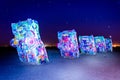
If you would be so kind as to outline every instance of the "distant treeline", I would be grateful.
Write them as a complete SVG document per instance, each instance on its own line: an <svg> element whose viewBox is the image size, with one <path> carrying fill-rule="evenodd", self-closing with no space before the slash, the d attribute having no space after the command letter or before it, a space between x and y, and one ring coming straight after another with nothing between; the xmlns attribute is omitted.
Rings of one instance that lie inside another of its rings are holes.
<svg viewBox="0 0 120 80"><path fill-rule="evenodd" d="M120 47L113 47L113 51L118 52L120 52Z"/></svg>
<svg viewBox="0 0 120 80"><path fill-rule="evenodd" d="M8 46L9 47L0 47L0 52L1 52L14 51L16 51L16 49L12 47ZM116 52L120 52L120 47L113 47L113 51ZM47 49L60 50L56 47L54 46L52 47L46 47L46 49Z"/></svg>

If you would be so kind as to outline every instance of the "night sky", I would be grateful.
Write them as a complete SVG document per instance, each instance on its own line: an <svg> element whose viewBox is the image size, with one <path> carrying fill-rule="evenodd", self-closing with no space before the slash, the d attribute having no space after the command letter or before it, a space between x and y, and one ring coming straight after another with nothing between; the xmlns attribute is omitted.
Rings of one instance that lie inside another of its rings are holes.
<svg viewBox="0 0 120 80"><path fill-rule="evenodd" d="M37 20L39 24L40 34L41 37L43 42L46 44L56 44L58 41L57 36L57 32L60 31L74 29L77 31L77 36L80 35L92 35L97 36L102 35L106 37L112 36L113 42L116 43L120 43L120 0L1 0L0 3L0 45L9 45L9 41L14 37L11 30L11 23L17 22L20 21L28 19L26 18L31 18Z"/></svg>

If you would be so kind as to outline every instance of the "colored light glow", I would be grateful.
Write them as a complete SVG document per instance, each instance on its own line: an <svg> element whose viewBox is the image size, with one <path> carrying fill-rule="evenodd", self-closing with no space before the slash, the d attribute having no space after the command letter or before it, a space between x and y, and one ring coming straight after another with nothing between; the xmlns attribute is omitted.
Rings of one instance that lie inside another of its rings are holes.
<svg viewBox="0 0 120 80"><path fill-rule="evenodd" d="M94 41L94 39L93 35L89 36L79 36L79 40L80 44L79 45L81 52L81 53L85 53L93 55L97 54L96 53L96 49Z"/></svg>
<svg viewBox="0 0 120 80"><path fill-rule="evenodd" d="M61 54L61 56L66 57L72 58L76 58L79 57L79 52L77 38L76 31L74 30L65 30L67 31L59 32L58 33L58 38L59 42L57 46L60 50Z"/></svg>
<svg viewBox="0 0 120 80"><path fill-rule="evenodd" d="M118 43L116 43L111 46L113 47L120 47L120 44Z"/></svg>
<svg viewBox="0 0 120 80"><path fill-rule="evenodd" d="M54 44L45 44L45 47L56 47L56 45Z"/></svg>
<svg viewBox="0 0 120 80"><path fill-rule="evenodd" d="M18 51L19 58L22 62L26 62L34 64L41 64L43 62L47 62L49 61L48 58L46 50L44 45L40 37L39 30L38 22L34 20L30 19L25 20L27 21L21 21L17 23L13 23L11 24L12 28L12 31L15 37L16 38L13 38L10 42L11 46L16 47L17 49L17 53ZM43 57L40 57L41 56Z"/></svg>

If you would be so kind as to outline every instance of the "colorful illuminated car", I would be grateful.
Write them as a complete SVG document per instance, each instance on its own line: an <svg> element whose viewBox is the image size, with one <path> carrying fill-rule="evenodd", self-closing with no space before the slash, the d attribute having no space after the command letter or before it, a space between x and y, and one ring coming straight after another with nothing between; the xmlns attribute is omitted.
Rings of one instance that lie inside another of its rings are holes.
<svg viewBox="0 0 120 80"><path fill-rule="evenodd" d="M75 30L65 30L67 31L59 32L58 33L58 41L59 39L58 48L60 49L61 55L62 56L66 58L66 57L71 58L75 58L79 57L79 50L78 46L77 35Z"/></svg>
<svg viewBox="0 0 120 80"><path fill-rule="evenodd" d="M103 36L96 36L95 38L94 36L95 45L98 53L105 52L106 52L106 48L105 39Z"/></svg>
<svg viewBox="0 0 120 80"><path fill-rule="evenodd" d="M97 54L96 53L96 49L93 35L89 36L79 36L79 46L82 54L83 53L93 55Z"/></svg>
<svg viewBox="0 0 120 80"><path fill-rule="evenodd" d="M13 23L11 24L12 28L12 33L14 34L14 38L10 41L11 46L16 47L17 49L17 53L18 51L19 58L22 62L26 62L34 64L39 64L50 61L48 59L48 58L46 50L44 45L40 37L39 30L38 22L34 20L30 19L26 19L28 20L17 22L19 23Z"/></svg>
<svg viewBox="0 0 120 80"><path fill-rule="evenodd" d="M108 52L112 52L113 51L112 46L112 39L108 38L105 38L106 46L106 51Z"/></svg>

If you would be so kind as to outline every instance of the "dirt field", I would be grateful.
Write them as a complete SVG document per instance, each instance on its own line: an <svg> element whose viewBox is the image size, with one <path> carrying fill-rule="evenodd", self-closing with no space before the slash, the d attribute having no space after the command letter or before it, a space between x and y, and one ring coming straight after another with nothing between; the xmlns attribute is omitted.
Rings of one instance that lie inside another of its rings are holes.
<svg viewBox="0 0 120 80"><path fill-rule="evenodd" d="M49 57L50 62L46 64L38 65L32 65L21 63L18 58L18 56L16 50L11 48L12 49L4 49L4 51L1 47L0 58L0 80L120 80L120 56L119 52L105 53L98 54L94 56L86 55L81 55L80 58L76 59L66 59L60 56L59 50L57 49L52 49L48 48L47 50Z"/></svg>

